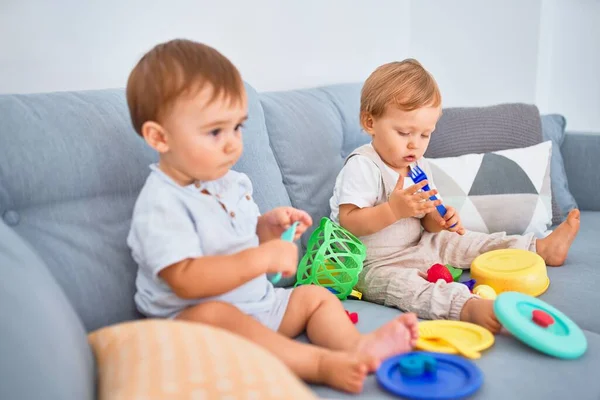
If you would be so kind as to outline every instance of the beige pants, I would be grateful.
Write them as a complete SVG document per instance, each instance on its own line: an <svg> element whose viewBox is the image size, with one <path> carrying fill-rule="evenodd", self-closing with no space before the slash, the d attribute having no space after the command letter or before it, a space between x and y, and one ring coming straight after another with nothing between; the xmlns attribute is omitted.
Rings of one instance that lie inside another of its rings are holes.
<svg viewBox="0 0 600 400"><path fill-rule="evenodd" d="M434 263L450 264L458 268L467 269L476 256L489 251L507 248L525 249L535 251L535 239L533 235L523 236L508 236L502 233L488 234L469 232L464 236L445 231L435 234L424 232L416 245L396 253L392 259L372 260L371 266L366 266L361 273L357 287L362 293L365 300L388 306L396 307L404 311L416 313L422 319L458 319L465 302L474 296L463 283L447 283L441 280L435 283L430 283L418 275L418 271L425 272Z"/></svg>

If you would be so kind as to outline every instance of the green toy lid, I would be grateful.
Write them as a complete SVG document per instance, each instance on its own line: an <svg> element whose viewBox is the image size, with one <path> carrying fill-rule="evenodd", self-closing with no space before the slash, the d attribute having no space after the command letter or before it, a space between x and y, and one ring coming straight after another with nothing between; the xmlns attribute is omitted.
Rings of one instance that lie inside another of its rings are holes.
<svg viewBox="0 0 600 400"><path fill-rule="evenodd" d="M515 292L504 292L499 295L495 301L494 306L495 314L499 321L510 333L523 342L539 351L558 358L569 359L574 359L583 355L587 348L587 340L581 329L570 319L560 311L543 301L531 296Z"/></svg>

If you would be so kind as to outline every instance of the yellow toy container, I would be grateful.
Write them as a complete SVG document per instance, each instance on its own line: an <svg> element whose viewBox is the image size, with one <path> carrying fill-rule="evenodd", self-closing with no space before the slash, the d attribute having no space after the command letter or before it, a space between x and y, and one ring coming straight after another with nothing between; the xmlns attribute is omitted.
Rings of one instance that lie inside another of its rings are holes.
<svg viewBox="0 0 600 400"><path fill-rule="evenodd" d="M476 280L476 285L487 285L494 289L497 294L509 291L515 291L537 297L546 291L550 283L547 273L545 262L538 254L529 251L516 249L503 249L485 253L479 256L472 262L471 269L471 277Z"/></svg>

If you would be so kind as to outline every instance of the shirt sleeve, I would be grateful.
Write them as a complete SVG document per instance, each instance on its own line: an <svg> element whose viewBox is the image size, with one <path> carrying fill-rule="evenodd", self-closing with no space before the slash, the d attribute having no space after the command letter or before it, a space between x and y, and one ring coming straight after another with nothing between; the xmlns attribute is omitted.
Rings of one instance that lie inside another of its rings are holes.
<svg viewBox="0 0 600 400"><path fill-rule="evenodd" d="M200 242L193 219L189 215L185 206L174 195L172 199L167 196L163 195L156 198L145 197L134 212L128 243L131 248L133 256L141 268L147 268L155 277L162 269L189 258L196 258L203 255Z"/></svg>
<svg viewBox="0 0 600 400"><path fill-rule="evenodd" d="M339 205L346 204L352 204L362 208L375 206L381 192L381 173L376 165L370 160L364 156L356 155L348 160L342 170L338 190Z"/></svg>

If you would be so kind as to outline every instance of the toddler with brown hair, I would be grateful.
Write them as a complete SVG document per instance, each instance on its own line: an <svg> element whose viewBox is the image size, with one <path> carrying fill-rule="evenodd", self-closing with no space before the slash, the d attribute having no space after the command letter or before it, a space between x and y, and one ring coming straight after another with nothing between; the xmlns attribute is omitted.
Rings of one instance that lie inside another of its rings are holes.
<svg viewBox="0 0 600 400"><path fill-rule="evenodd" d="M232 170L243 151L242 130L248 115L247 95L240 74L230 61L212 47L186 40L174 40L157 46L144 55L132 71L127 84L127 99L134 129L159 155L135 204L128 241L133 257L138 265L135 300L139 310L148 317L167 318L210 324L241 335L271 351L302 379L351 392L359 392L368 373L374 371L384 358L410 350L416 344L417 322L414 314L404 314L369 334L360 334L347 316L341 303L332 293L321 287L275 288L267 278L268 273L296 274L297 250L295 244L280 239L281 234L295 222L299 223L295 240L313 223L307 212L290 207L279 207L261 214L253 198L252 184L247 175ZM305 344L291 339L305 331L313 344Z"/></svg>

